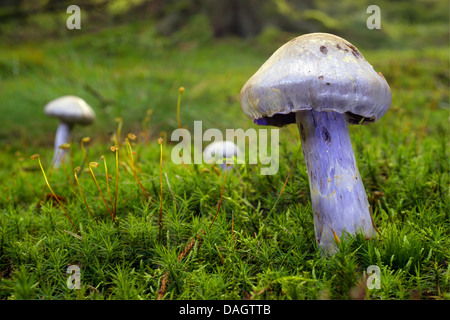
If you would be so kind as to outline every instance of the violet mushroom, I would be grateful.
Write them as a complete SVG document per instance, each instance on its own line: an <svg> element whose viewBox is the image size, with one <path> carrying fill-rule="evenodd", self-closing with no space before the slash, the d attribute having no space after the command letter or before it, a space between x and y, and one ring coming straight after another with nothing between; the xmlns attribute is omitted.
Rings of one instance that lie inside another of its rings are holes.
<svg viewBox="0 0 450 320"><path fill-rule="evenodd" d="M44 111L46 115L58 118L60 122L57 129L54 144L54 151L53 162L55 167L59 167L61 163L61 159L65 156L66 151L59 148L62 144L70 143L71 137L71 132L75 124L87 125L93 122L95 118L95 114L91 107L81 98L75 96L67 95L56 99L46 104Z"/></svg>
<svg viewBox="0 0 450 320"><path fill-rule="evenodd" d="M222 170L227 170L227 165L233 163L235 157L237 158L241 152L238 146L234 143L230 141L215 141L207 146L204 151L203 156L205 161L210 164L215 163L219 164Z"/></svg>
<svg viewBox="0 0 450 320"><path fill-rule="evenodd" d="M245 84L240 93L242 111L258 125L272 125L280 127L292 123L296 123L299 131L310 184L311 201L314 214L315 236L319 247L330 253L335 252L335 236L340 238L344 233L355 234L361 232L368 238L375 236L367 196L357 166L348 131L347 124L366 124L377 121L387 112L391 103L391 91L384 77L373 69L356 47L347 41L335 35L323 33L312 33L295 38L278 49Z"/></svg>

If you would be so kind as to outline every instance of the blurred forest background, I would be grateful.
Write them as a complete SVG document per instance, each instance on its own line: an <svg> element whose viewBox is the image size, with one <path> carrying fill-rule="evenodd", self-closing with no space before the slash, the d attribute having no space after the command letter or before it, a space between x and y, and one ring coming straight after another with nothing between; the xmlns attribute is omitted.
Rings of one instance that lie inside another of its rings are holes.
<svg viewBox="0 0 450 320"><path fill-rule="evenodd" d="M238 99L240 88L274 50L293 37L309 32L329 32L344 37L357 46L367 58L375 57L375 67L387 75L388 80L401 82L398 76L402 74L412 78L432 65L441 84L448 86L448 59L435 60L431 52L435 48L449 48L449 0L398 0L394 1L354 0L247 0L109 0L0 0L0 110L4 114L0 131L0 141L14 138L27 139L34 132L52 132L43 128L55 124L54 120L45 118L41 110L46 102L64 94L77 94L89 102L100 116L97 128L111 132L115 117L123 117L129 128L143 129L142 119L151 114L155 132L177 127L174 114L179 86L186 86L186 92L183 98L184 123L188 125L195 119L203 118L216 128L250 124L241 113ZM81 8L81 30L66 29L66 21L70 15L65 9L74 3ZM369 30L365 24L371 13L366 12L368 5L378 5L381 10L381 30ZM442 107L448 107L448 95L445 91L437 103ZM405 53L398 65L392 64L398 51ZM424 56L429 57L427 64L421 65ZM234 111L224 114L224 108ZM394 95L394 104L400 102ZM433 65L433 60L441 65Z"/></svg>
<svg viewBox="0 0 450 320"><path fill-rule="evenodd" d="M268 0L264 1L252 0L242 1L234 0L78 0L1 0L0 7L1 34L12 42L60 35L61 23L67 19L66 7L75 4L81 8L84 28L91 32L117 25L140 21L150 21L154 23L156 32L162 35L171 36L184 29L198 27L197 32L215 37L236 36L248 38L256 36L271 29L301 34L318 31L339 33L350 38L360 37L367 39L367 45L392 45L416 38L415 44L441 44L449 39L449 2L445 0L376 0L342 0L338 1L324 0ZM381 8L383 25L380 33L372 32L369 38L364 26L369 14L364 9L371 5L376 5ZM373 43L378 39L382 39L384 43Z"/></svg>

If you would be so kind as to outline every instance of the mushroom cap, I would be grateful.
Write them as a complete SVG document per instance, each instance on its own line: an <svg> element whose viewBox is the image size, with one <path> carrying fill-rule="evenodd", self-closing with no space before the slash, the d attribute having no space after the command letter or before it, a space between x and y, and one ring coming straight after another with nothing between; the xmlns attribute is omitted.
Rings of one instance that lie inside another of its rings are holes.
<svg viewBox="0 0 450 320"><path fill-rule="evenodd" d="M231 159L236 156L236 157L240 154L240 150L237 145L230 141L215 141L207 146L204 150L203 154L204 158L207 163L212 163L218 160Z"/></svg>
<svg viewBox="0 0 450 320"><path fill-rule="evenodd" d="M383 116L389 108L391 103L391 91L385 79L381 73L377 73L355 46L344 39L334 35L325 33L313 33L303 35L293 39L278 49L243 86L240 95L241 104L243 112L257 124L281 126L291 123L295 123L295 112L304 110L327 111L333 111L346 114L348 122L354 124L374 122Z"/></svg>
<svg viewBox="0 0 450 320"><path fill-rule="evenodd" d="M53 100L45 105L44 111L46 115L53 117L59 118L63 122L70 124L81 124L86 125L91 123L95 118L95 114L93 110L84 100L80 98L75 96L67 95Z"/></svg>

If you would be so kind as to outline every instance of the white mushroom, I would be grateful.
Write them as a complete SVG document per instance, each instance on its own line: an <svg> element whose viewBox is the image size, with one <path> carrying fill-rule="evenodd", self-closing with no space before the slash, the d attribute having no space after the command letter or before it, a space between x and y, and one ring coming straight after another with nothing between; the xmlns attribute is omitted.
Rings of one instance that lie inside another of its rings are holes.
<svg viewBox="0 0 450 320"><path fill-rule="evenodd" d="M87 125L93 122L95 118L95 114L91 107L82 99L78 97L68 95L56 99L46 104L44 111L46 115L58 118L60 123L57 129L54 145L54 153L53 162L55 167L59 167L66 152L65 150L58 148L65 143L70 143L71 137L71 130L75 124Z"/></svg>

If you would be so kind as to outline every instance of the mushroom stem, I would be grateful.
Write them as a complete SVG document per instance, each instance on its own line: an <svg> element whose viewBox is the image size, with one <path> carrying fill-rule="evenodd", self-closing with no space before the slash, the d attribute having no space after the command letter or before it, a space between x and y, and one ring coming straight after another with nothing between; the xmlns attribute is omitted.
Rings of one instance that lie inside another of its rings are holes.
<svg viewBox="0 0 450 320"><path fill-rule="evenodd" d="M57 129L55 139L54 145L54 149L53 164L55 168L58 168L61 164L61 160L64 158L67 151L59 148L62 145L66 143L70 143L71 136L71 132L73 125L64 122L60 122Z"/></svg>
<svg viewBox="0 0 450 320"><path fill-rule="evenodd" d="M319 246L332 255L337 249L334 234L341 238L344 232L354 234L361 232L367 237L372 237L374 233L367 197L357 166L346 122L345 115L335 112L318 112L311 110L296 112L296 122L300 133L304 158L306 163L309 180L312 206L314 214L314 220L316 240Z"/></svg>

